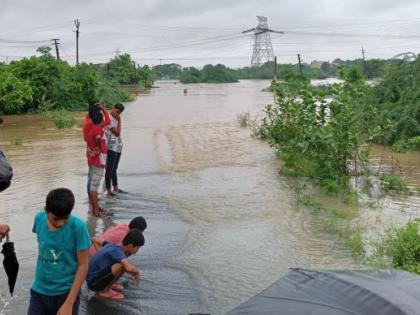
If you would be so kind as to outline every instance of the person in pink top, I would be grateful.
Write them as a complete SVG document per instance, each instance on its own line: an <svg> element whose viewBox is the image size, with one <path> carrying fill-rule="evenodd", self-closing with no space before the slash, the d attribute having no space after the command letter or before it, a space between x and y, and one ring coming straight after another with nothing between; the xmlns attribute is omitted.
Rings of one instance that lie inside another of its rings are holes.
<svg viewBox="0 0 420 315"><path fill-rule="evenodd" d="M143 216L133 218L129 224L122 224L116 225L107 229L101 236L97 237L92 237L92 241L93 245L89 248L89 257L92 257L102 246L104 240L110 243L116 244L120 244L129 231L129 230L136 229L140 230L142 233L147 227L147 223Z"/></svg>

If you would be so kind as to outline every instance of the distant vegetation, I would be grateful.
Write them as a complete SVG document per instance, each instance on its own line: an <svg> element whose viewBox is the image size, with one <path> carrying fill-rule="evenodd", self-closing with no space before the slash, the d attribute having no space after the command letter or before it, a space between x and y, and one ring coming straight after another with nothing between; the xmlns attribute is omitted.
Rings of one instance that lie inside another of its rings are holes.
<svg viewBox="0 0 420 315"><path fill-rule="evenodd" d="M180 83L220 83L237 82L238 80L232 71L232 70L221 64L215 65L205 65L200 71L196 68L192 67L182 69L179 75Z"/></svg>
<svg viewBox="0 0 420 315"><path fill-rule="evenodd" d="M146 65L142 67L138 67L135 63L131 58L130 54L123 54L113 58L107 63L102 66L98 71L101 76L111 81L116 82L121 85L130 84L139 84L145 87L152 87L155 77L153 72L151 68Z"/></svg>
<svg viewBox="0 0 420 315"><path fill-rule="evenodd" d="M164 79L179 80L183 83L199 83L207 82L212 83L235 82L241 79L272 79L274 74L274 62L268 62L259 67L246 67L234 69L221 65L206 65L201 69L194 67L183 68L178 64L173 63L155 66L153 69L157 79ZM362 59L348 60L335 59L333 62L315 62L312 64L302 63L302 76L308 79L324 79L328 77L338 77L338 68L342 66L346 69L356 68L368 79L379 78L383 77L387 68L395 62L391 60L374 59L368 60L364 63ZM284 80L290 77L300 76L299 64L279 64L277 67L277 78Z"/></svg>

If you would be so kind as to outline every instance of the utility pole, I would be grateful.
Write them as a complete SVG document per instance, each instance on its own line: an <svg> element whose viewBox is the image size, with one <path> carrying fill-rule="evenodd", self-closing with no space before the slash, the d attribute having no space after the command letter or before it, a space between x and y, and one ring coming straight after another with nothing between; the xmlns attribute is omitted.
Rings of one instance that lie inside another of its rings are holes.
<svg viewBox="0 0 420 315"><path fill-rule="evenodd" d="M300 54L297 54L298 57L299 69L301 77L303 77L302 65L301 58Z"/></svg>
<svg viewBox="0 0 420 315"><path fill-rule="evenodd" d="M79 31L80 23L78 19L74 20L74 22L76 27L76 31L74 31L76 34L76 65L79 65Z"/></svg>
<svg viewBox="0 0 420 315"><path fill-rule="evenodd" d="M363 68L363 73L366 77L366 70L365 55L365 51L363 47L362 48L361 52L362 52Z"/></svg>
<svg viewBox="0 0 420 315"><path fill-rule="evenodd" d="M273 80L276 81L277 79L277 58L275 55L274 60L274 76Z"/></svg>
<svg viewBox="0 0 420 315"><path fill-rule="evenodd" d="M50 40L52 40L54 45L55 45L56 55L57 60L59 60L60 59L58 45L60 44L59 41L61 39L56 39L57 38L53 39Z"/></svg>

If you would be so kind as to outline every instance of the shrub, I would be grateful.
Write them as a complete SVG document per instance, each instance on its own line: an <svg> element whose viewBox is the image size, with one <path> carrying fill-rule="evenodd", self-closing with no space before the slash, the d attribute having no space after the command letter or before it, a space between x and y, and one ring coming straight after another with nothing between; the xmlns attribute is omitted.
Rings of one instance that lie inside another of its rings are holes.
<svg viewBox="0 0 420 315"><path fill-rule="evenodd" d="M76 125L76 120L68 111L64 110L60 110L56 111L46 112L46 116L54 121L56 127L60 129L66 128L70 128Z"/></svg>
<svg viewBox="0 0 420 315"><path fill-rule="evenodd" d="M402 269L419 274L420 274L420 249L419 220L416 219L406 224L404 227L397 229L395 228L390 230L385 241L386 247L386 253L392 260L393 267Z"/></svg>
<svg viewBox="0 0 420 315"><path fill-rule="evenodd" d="M385 191L390 192L400 192L405 193L409 192L409 190L405 181L401 178L397 176L393 175L381 175L379 178L381 185L381 186Z"/></svg>

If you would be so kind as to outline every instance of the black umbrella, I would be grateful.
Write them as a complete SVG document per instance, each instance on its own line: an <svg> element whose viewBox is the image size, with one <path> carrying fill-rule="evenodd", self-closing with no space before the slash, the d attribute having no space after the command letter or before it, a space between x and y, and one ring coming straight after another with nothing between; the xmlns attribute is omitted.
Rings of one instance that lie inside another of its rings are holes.
<svg viewBox="0 0 420 315"><path fill-rule="evenodd" d="M300 269L292 269L289 273L268 288L228 313L226 315L274 315L278 314L285 315L382 315L420 315L420 276L402 271L389 270L379 271L372 270L358 271L320 271Z"/></svg>
<svg viewBox="0 0 420 315"><path fill-rule="evenodd" d="M7 234L6 238L6 242L3 244L3 248L1 253L4 255L3 265L7 275L8 279L9 291L12 296L14 294L13 293L18 273L19 269L19 265L14 248L14 243L9 241L9 237Z"/></svg>

